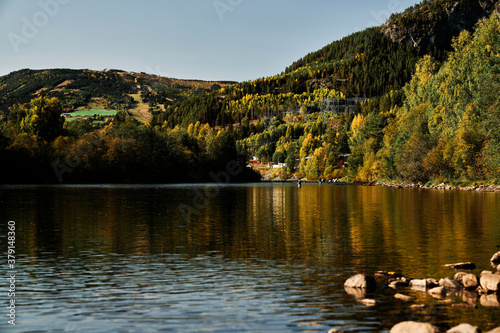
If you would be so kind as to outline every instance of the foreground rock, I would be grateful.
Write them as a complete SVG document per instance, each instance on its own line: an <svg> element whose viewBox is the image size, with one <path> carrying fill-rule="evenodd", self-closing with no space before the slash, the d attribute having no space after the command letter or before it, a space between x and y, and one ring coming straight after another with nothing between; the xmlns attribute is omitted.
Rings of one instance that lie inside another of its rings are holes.
<svg viewBox="0 0 500 333"><path fill-rule="evenodd" d="M465 289L474 289L478 287L479 285L479 280L476 275L462 272L458 272L460 273L455 274L454 279L460 283Z"/></svg>
<svg viewBox="0 0 500 333"><path fill-rule="evenodd" d="M447 333L478 333L482 332L476 327L469 324L462 324L460 325L455 327L447 331Z"/></svg>
<svg viewBox="0 0 500 333"><path fill-rule="evenodd" d="M445 287L441 286L440 287L436 287L429 290L428 291L429 294L434 297L441 298L445 298L446 295L446 291Z"/></svg>
<svg viewBox="0 0 500 333"><path fill-rule="evenodd" d="M357 288L361 289L372 290L376 288L376 283L375 279L371 276L370 276L363 274L358 274L354 276L353 276L346 280L344 284L344 288Z"/></svg>
<svg viewBox="0 0 500 333"><path fill-rule="evenodd" d="M357 301L362 304L366 306L375 306L377 305L377 301L373 299L369 299L366 298L362 299L358 299Z"/></svg>
<svg viewBox="0 0 500 333"><path fill-rule="evenodd" d="M356 288L346 287L343 289L347 292L346 293L358 299L366 298L368 294L368 293L367 289L361 288Z"/></svg>
<svg viewBox="0 0 500 333"><path fill-rule="evenodd" d="M446 278L439 280L439 285L444 287L447 289L454 289L458 290L462 289L462 285L457 281L454 279Z"/></svg>
<svg viewBox="0 0 500 333"><path fill-rule="evenodd" d="M398 278L402 276L394 272L391 272L379 271L375 273L374 272L374 277L377 283L386 284L388 284Z"/></svg>
<svg viewBox="0 0 500 333"><path fill-rule="evenodd" d="M413 300L414 299L410 296L398 293L394 295L395 298L401 300L405 302L409 302Z"/></svg>
<svg viewBox="0 0 500 333"><path fill-rule="evenodd" d="M458 270L473 270L477 267L476 266L474 263L470 262L462 262L464 263L459 263L443 265L446 267L452 268Z"/></svg>
<svg viewBox="0 0 500 333"><path fill-rule="evenodd" d="M398 277L389 283L389 287L393 288L394 289L398 288L405 287L409 286L410 282L410 279L403 277Z"/></svg>
<svg viewBox="0 0 500 333"><path fill-rule="evenodd" d="M497 271L500 270L500 251L496 253L495 253L490 260L490 262L493 268L497 270Z"/></svg>
<svg viewBox="0 0 500 333"><path fill-rule="evenodd" d="M500 291L500 275L486 272L485 273L481 275L480 282L481 287L487 292L490 291L495 292Z"/></svg>
<svg viewBox="0 0 500 333"><path fill-rule="evenodd" d="M438 328L428 323L423 323L411 321L407 321L409 322L403 322L395 325L390 331L390 333L435 333L440 332Z"/></svg>
<svg viewBox="0 0 500 333"><path fill-rule="evenodd" d="M426 291L427 289L431 289L440 285L438 283L435 279L428 278L426 279L413 279L410 281L410 285L412 289L417 290Z"/></svg>

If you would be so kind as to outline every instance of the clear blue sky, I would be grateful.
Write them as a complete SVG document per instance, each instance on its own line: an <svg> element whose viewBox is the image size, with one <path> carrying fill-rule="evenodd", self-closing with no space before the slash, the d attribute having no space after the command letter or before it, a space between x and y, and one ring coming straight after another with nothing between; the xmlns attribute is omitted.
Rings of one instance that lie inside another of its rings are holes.
<svg viewBox="0 0 500 333"><path fill-rule="evenodd" d="M189 79L245 81L280 73L295 60L332 42L369 26L382 25L391 12L399 12L421 1L407 0L360 0L348 1L326 0L108 0L0 0L0 76L24 68L40 69L51 68L85 68L99 70L110 68L149 73L178 78Z"/></svg>

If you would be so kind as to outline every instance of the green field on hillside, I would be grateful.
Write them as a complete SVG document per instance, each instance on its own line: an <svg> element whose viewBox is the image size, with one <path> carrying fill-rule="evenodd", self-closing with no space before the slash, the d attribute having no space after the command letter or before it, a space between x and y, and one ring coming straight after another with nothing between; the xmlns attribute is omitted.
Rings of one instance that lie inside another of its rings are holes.
<svg viewBox="0 0 500 333"><path fill-rule="evenodd" d="M64 118L68 121L71 121L85 117L91 117L95 115L99 116L108 117L115 116L117 112L116 110L95 109L92 109L88 110L82 110L70 112L64 114L70 115L70 117Z"/></svg>
<svg viewBox="0 0 500 333"><path fill-rule="evenodd" d="M91 110L83 110L66 113L74 117L81 117L98 115L101 116L115 116L117 112L116 110L95 109L89 109Z"/></svg>

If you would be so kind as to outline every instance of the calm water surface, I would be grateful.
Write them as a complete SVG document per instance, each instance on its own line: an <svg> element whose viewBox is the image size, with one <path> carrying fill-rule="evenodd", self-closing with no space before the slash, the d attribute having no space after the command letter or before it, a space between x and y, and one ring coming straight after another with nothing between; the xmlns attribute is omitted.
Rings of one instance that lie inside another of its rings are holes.
<svg viewBox="0 0 500 333"><path fill-rule="evenodd" d="M485 330L500 326L500 308L487 306L481 299L468 299L478 308L466 309L448 303L465 304L461 296L453 296L444 301L435 299L423 293L405 289L398 291L415 297L413 302L403 303L394 299L395 290L383 286L367 296L378 301L375 307L364 306L344 290L343 283L350 275L381 270L395 271L414 278L453 276L454 272L442 265L460 261L474 261L478 267L474 274L489 268L489 259L500 242L500 194L453 191L396 189L388 188L307 184L299 189L292 184L251 184L222 187L211 185L153 186L22 186L0 187L0 250L6 254L7 221L16 220L16 267L18 272L16 284L16 327L7 327L7 309L1 315L0 332L15 332L326 332L333 327L352 332L388 332L395 323L406 320L428 321L450 327L467 321ZM425 309L411 310L410 304L427 304ZM1 280L0 289L8 290L6 279ZM2 308L6 307L8 301L3 291ZM495 294L489 303L499 302Z"/></svg>

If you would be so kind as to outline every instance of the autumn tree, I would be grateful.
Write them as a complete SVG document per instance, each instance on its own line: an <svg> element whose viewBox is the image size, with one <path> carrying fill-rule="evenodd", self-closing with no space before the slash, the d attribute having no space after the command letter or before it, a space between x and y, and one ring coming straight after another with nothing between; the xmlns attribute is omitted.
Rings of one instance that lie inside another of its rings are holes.
<svg viewBox="0 0 500 333"><path fill-rule="evenodd" d="M35 99L31 102L31 106L26 115L21 122L21 130L26 133L32 135L36 135L40 138L47 141L52 141L62 133L64 120L61 116L63 110L58 98L48 98L40 97Z"/></svg>

